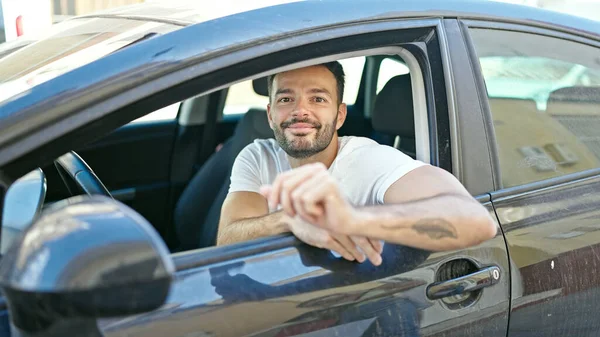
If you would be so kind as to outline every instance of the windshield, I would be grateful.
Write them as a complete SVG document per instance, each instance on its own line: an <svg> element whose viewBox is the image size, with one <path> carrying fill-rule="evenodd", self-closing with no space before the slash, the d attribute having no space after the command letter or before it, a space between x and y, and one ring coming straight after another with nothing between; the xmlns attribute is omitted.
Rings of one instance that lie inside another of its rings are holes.
<svg viewBox="0 0 600 337"><path fill-rule="evenodd" d="M6 44L0 48L0 94L0 102L5 100L34 86L98 59L152 33L163 34L183 27L178 25L121 18L103 18L81 18L68 20L54 26L49 33L37 40Z"/></svg>

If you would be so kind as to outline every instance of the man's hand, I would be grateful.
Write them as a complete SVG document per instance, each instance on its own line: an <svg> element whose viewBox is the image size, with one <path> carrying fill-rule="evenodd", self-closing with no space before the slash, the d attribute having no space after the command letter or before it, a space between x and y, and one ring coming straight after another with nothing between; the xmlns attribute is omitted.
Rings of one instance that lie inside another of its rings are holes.
<svg viewBox="0 0 600 337"><path fill-rule="evenodd" d="M382 261L381 256L383 245L379 240L370 240L363 237L351 237L344 235L335 234L306 222L298 217L295 218L288 218L289 228L292 233L300 240L310 245L320 248L328 249L336 252L346 259L352 261L356 260L361 263L365 261L365 254L374 265L380 265Z"/></svg>
<svg viewBox="0 0 600 337"><path fill-rule="evenodd" d="M343 197L337 183L329 174L325 166L320 164L306 165L279 175L271 186L264 186L261 191L268 201L272 208L281 204L284 213L292 219L290 229L299 239L310 245L335 251L348 260L364 261L364 255L358 251L357 247L365 254L374 265L379 265L381 261L382 243L377 240L372 240L362 237L345 235L344 231L355 218L354 209Z"/></svg>
<svg viewBox="0 0 600 337"><path fill-rule="evenodd" d="M337 183L322 163L305 165L281 174L277 177L272 185L262 187L261 192L267 199L271 208L281 204L283 211L292 218L297 216L307 222L332 231L336 233L346 234L350 233L349 227L357 220L358 212L345 200Z"/></svg>

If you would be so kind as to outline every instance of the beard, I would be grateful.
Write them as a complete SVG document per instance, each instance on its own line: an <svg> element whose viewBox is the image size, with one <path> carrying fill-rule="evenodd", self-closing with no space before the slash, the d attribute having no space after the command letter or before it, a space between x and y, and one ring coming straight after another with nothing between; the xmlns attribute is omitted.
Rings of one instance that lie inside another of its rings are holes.
<svg viewBox="0 0 600 337"><path fill-rule="evenodd" d="M326 149L330 144L334 134L337 115L336 115L335 119L330 123L324 125L316 121L313 121L307 118L297 119L299 118L293 118L287 121L282 122L279 127L274 127L274 132L275 138L280 146L291 158L302 159L310 157ZM315 132L314 139L311 139L312 135L308 134L304 135L293 135L287 136L284 130L294 123L305 123L309 124L315 128Z"/></svg>

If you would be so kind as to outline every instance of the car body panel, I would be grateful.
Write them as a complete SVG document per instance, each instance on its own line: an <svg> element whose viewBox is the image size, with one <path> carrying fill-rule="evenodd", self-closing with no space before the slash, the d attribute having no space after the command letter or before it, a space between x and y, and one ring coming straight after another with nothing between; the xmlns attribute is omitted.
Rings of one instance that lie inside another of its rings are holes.
<svg viewBox="0 0 600 337"><path fill-rule="evenodd" d="M175 255L174 261L179 270L168 301L163 308L151 313L119 319L101 320L99 325L107 337L118 336L163 336L167 334L174 337L194 335L235 336L290 336L302 333L312 336L342 335L347 336L462 336L467 335L506 336L510 290L508 258L503 237L500 231L497 237L479 246L464 250L432 253L426 251L390 244L385 244L382 265L376 268L368 262L361 264L340 260L326 251L302 245L285 237L278 240L285 246L278 247L276 239L271 239L274 246L232 258L220 258L229 247L213 248ZM425 294L425 288L434 281L440 265L459 258L474 260L480 267L496 265L500 268L501 282L482 291L480 297L468 307L450 309L439 300L429 300ZM206 261L202 266L190 268L188 260L192 254L197 261ZM493 215L491 203L483 203Z"/></svg>
<svg viewBox="0 0 600 337"><path fill-rule="evenodd" d="M288 336L303 333L307 336L338 335L388 335L459 336L468 335L505 336L509 333L510 295L520 297L514 286L518 281L509 273L525 266L517 249L504 241L504 233L500 229L496 237L476 247L457 251L433 253L386 243L382 267L343 261L323 250L306 246L290 236L263 239L234 245L180 253L173 256L178 271L168 302L160 309L146 314L99 321L106 336L198 336L211 335L234 336ZM480 129L490 127L477 73L468 57L468 44L447 46L451 42L462 41L457 21L440 18L464 18L519 23L587 36L598 36L600 24L530 8L479 2L324 1L320 2L301 2L265 8L198 23L133 45L41 83L0 104L0 163L2 167L65 135L61 146L74 139L76 130L96 120L103 120L119 108L190 80L266 54L329 39L365 33L419 27L443 27L445 34L440 39L444 75L451 125L435 124L453 138L453 143L445 139L449 152L432 149L439 155L460 161L464 179L474 175L479 164L485 168L470 184L486 193L495 189L493 129ZM449 301L426 299L426 287L436 281L442 267L456 259L472 262L478 269L496 265L500 271L500 282L482 290L465 307ZM597 188L595 179L592 185L571 185L552 195L543 190L532 199L521 199L510 194L483 194L480 200L493 216L496 206L504 232L518 232L510 213L521 208L534 210L542 204L543 213L522 219L538 221L554 216L559 223L568 223L567 217L546 207L569 208L573 215L596 216L587 209L563 204L545 204L551 197L576 198L578 194L590 196L589 188ZM550 286L528 288L535 296L555 289ZM153 13L133 17L131 12L121 12L132 20L147 20ZM565 308L553 304L552 313L560 316ZM528 287L539 280L529 275ZM531 315L538 317L545 313L543 308ZM511 319L510 327L519 327L518 322ZM42 138L40 130L52 130ZM520 313L512 302L513 315ZM592 281L586 276L580 286ZM566 280L567 284L579 290L572 281ZM584 247L592 247L597 243L587 242ZM525 244L534 245L535 237Z"/></svg>
<svg viewBox="0 0 600 337"><path fill-rule="evenodd" d="M504 173L518 175L528 175L518 187L504 188L500 184L498 190L490 194L506 239L511 265L511 311L508 335L525 336L596 336L599 326L595 307L599 300L597 279L600 257L597 252L600 241L596 228L600 228L600 218L598 213L600 198L600 172L597 158L590 153L592 163L572 169L561 170L560 177L547 179L536 176L536 168L510 165L514 160L506 160ZM494 122L499 137L527 137L526 144L542 143L559 139L567 143L575 135L563 136L552 124L538 123L526 130L529 134L516 134L514 130L528 122L525 117L515 118L510 116L510 109L498 109L490 112L489 105L497 104L496 98L483 91L480 95L489 119ZM480 27L560 37L561 41L568 40L599 48L600 37L586 39L575 34L565 34L550 30L539 30L523 25L492 25L479 21L467 23L469 27ZM511 135L509 122L514 123ZM579 62L589 62L587 56ZM550 46L539 46L547 51ZM520 52L519 48L513 48L514 53ZM483 75L479 73L480 80L483 84ZM505 145L504 152L511 149ZM497 175L502 173L498 166ZM584 151L591 151L583 145ZM589 54L593 55L593 50L588 50ZM494 118L490 115L495 112Z"/></svg>
<svg viewBox="0 0 600 337"><path fill-rule="evenodd" d="M520 191L516 189L503 191L492 195L498 216L506 237L513 267L512 272L512 302L510 326L510 334L529 336L540 335L573 335L577 330L577 336L595 336L600 328L600 322L597 316L596 304L600 301L600 282L597 277L600 272L600 199L600 178L596 176L563 183L558 182L553 186Z"/></svg>

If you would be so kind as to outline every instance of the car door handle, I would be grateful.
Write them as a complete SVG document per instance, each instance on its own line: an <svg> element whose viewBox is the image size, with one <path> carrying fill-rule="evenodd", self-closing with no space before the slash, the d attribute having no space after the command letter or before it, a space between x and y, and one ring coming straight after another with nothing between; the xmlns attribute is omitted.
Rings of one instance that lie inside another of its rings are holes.
<svg viewBox="0 0 600 337"><path fill-rule="evenodd" d="M434 300L450 296L457 295L491 286L499 282L500 278L500 268L495 266L485 268L473 273L450 280L434 283L429 285L426 290L426 294L429 299Z"/></svg>

